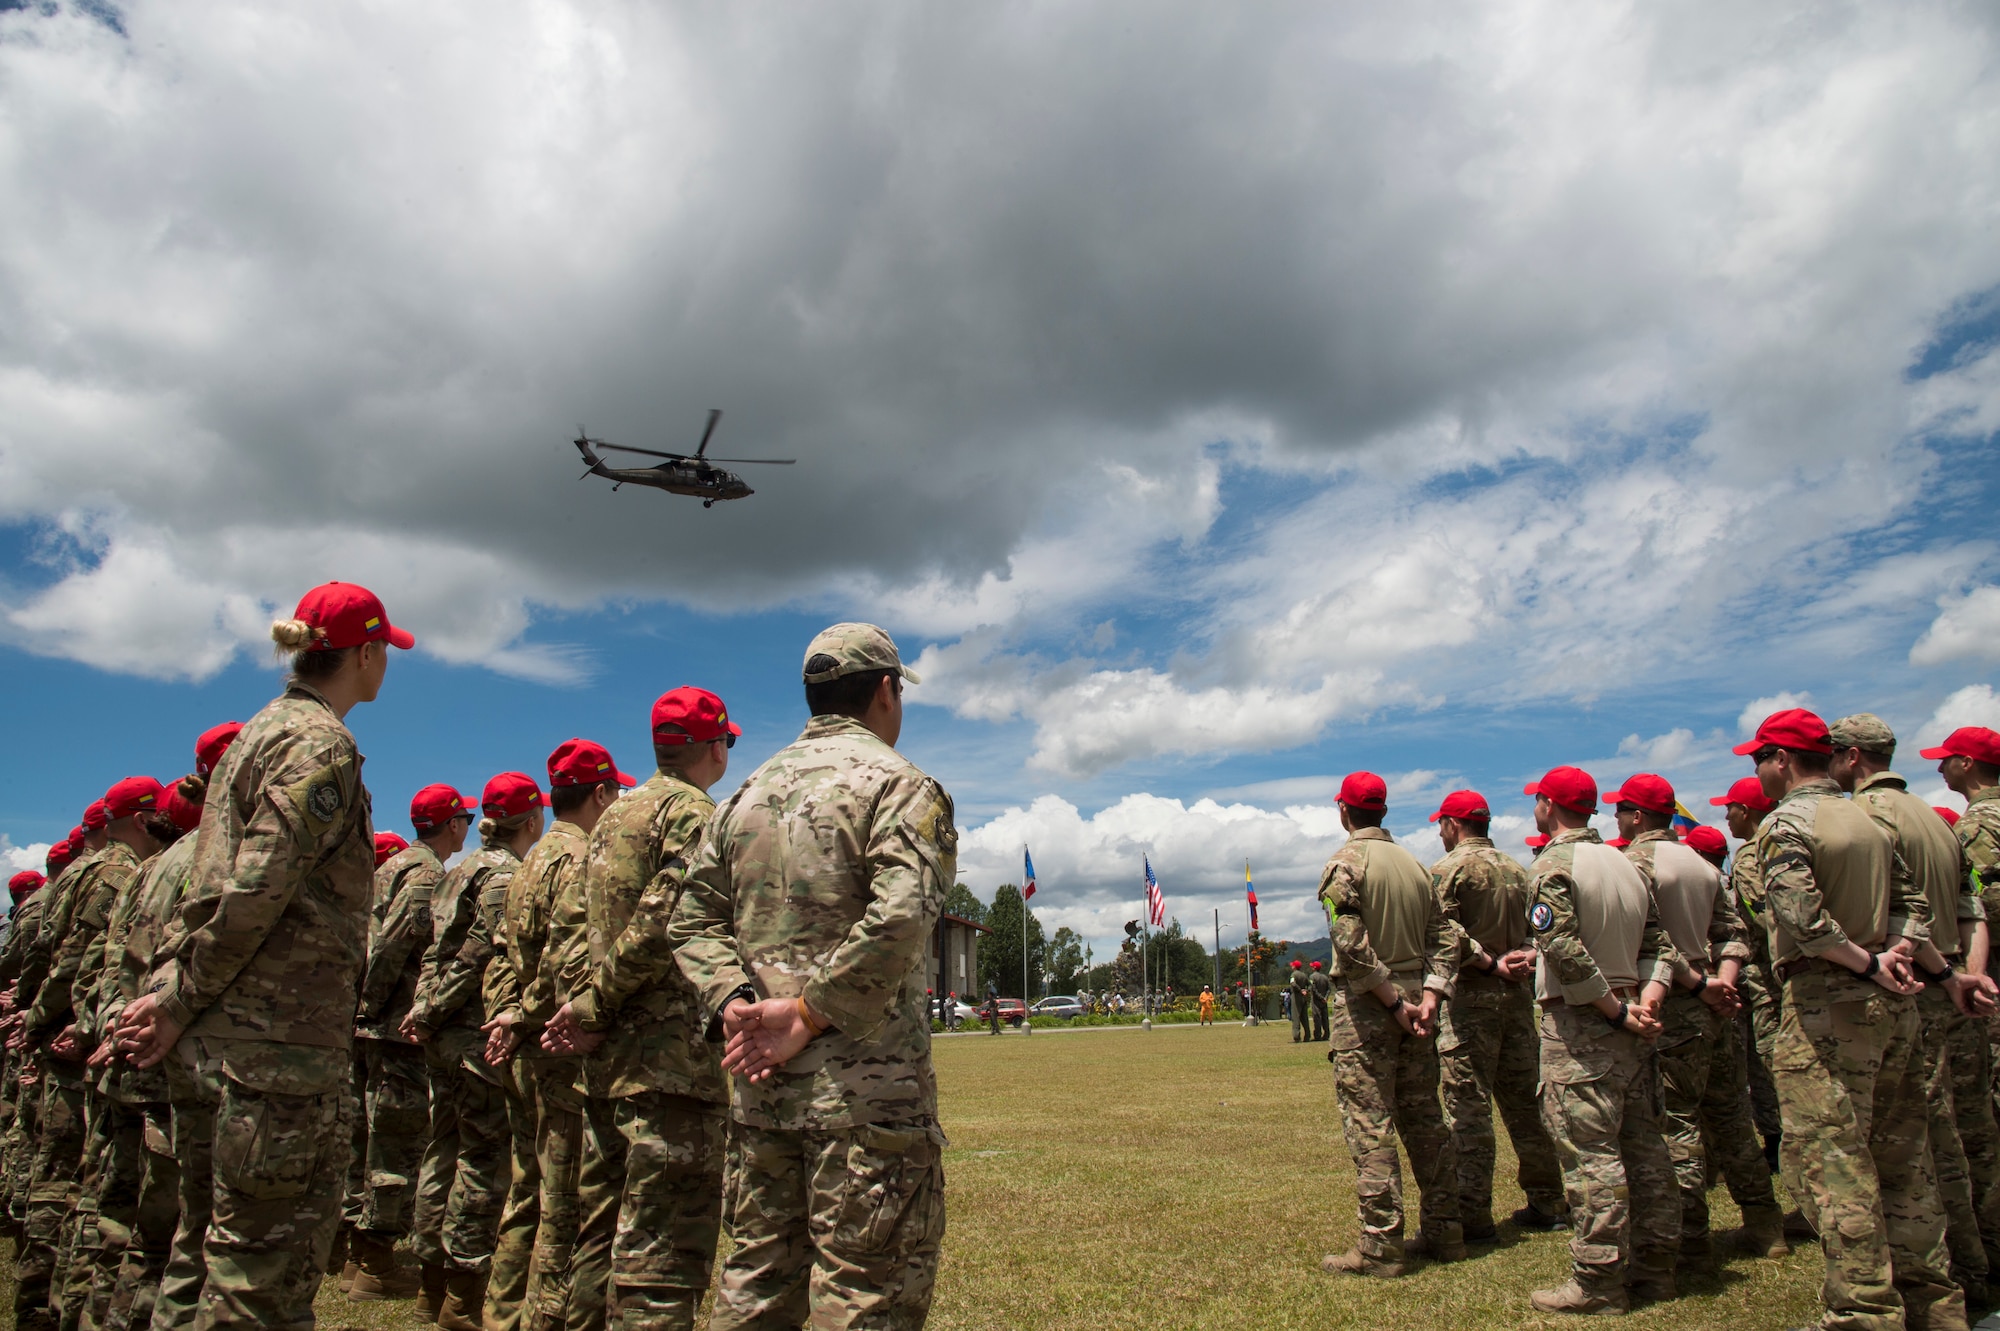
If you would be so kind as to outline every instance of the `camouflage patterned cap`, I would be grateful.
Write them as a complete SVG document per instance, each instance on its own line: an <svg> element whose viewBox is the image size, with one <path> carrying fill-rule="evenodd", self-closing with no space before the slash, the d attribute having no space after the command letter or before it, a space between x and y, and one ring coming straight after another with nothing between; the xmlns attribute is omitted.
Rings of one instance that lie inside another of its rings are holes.
<svg viewBox="0 0 2000 1331"><path fill-rule="evenodd" d="M1891 728L1879 717L1870 713L1860 713L1840 718L1833 722L1829 728L1831 742L1836 749L1857 748L1870 753L1893 755L1896 747L1896 738Z"/></svg>
<svg viewBox="0 0 2000 1331"><path fill-rule="evenodd" d="M865 671L893 669L911 683L920 683L919 677L901 663L896 644L887 632L874 625L862 623L841 623L820 632L806 648L804 682L810 684L823 683L847 675ZM810 670L816 656L829 656L835 663L831 669Z"/></svg>

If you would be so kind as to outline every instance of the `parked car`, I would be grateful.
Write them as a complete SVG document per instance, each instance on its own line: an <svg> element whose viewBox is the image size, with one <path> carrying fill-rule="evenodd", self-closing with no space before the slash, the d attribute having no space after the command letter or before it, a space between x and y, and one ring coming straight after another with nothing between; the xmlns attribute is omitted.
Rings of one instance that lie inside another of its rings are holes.
<svg viewBox="0 0 2000 1331"><path fill-rule="evenodd" d="M1000 1020L1012 1026L1020 1026L1026 1017L1027 1009L1023 1000L1003 997L995 1000ZM976 1020L986 1021L983 1004Z"/></svg>
<svg viewBox="0 0 2000 1331"><path fill-rule="evenodd" d="M978 1021L978 1009L961 998L954 1001L948 1021L949 1029L956 1030L968 1023Z"/></svg>
<svg viewBox="0 0 2000 1331"><path fill-rule="evenodd" d="M1032 1014L1037 1017L1075 1018L1085 1015L1085 1010L1078 998L1074 996L1051 995L1037 1002L1032 1009Z"/></svg>

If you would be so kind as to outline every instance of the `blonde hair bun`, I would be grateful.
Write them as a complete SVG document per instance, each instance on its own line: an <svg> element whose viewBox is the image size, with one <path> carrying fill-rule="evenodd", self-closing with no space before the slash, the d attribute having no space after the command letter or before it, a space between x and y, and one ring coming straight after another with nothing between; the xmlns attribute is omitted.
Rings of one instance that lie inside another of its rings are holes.
<svg viewBox="0 0 2000 1331"><path fill-rule="evenodd" d="M271 637L281 651L297 652L311 649L320 633L315 627L302 620L291 619L275 621L271 628Z"/></svg>

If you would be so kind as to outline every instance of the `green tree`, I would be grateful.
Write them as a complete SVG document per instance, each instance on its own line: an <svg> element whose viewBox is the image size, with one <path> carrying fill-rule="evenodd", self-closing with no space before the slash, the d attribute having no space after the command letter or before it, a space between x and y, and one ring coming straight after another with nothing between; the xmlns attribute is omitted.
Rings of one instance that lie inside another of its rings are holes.
<svg viewBox="0 0 2000 1331"><path fill-rule="evenodd" d="M1082 938L1068 927L1059 927L1051 941L1048 962L1052 992L1073 993L1084 967L1085 958Z"/></svg>
<svg viewBox="0 0 2000 1331"><path fill-rule="evenodd" d="M1022 952L1023 904L1018 886L1004 883L998 888L983 921L992 932L981 937L978 950L979 999L983 999L988 982L994 982L1001 996L1034 999L1022 992ZM1047 946L1039 921L1028 911L1028 966L1030 983L1038 985L1046 960Z"/></svg>
<svg viewBox="0 0 2000 1331"><path fill-rule="evenodd" d="M943 906L944 913L983 924L986 923L987 908L965 884L957 883L949 890Z"/></svg>

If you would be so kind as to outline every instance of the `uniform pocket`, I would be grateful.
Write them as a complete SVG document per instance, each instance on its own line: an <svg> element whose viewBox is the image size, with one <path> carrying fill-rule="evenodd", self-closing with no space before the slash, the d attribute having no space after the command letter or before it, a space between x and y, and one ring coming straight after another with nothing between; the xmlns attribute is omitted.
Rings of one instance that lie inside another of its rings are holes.
<svg viewBox="0 0 2000 1331"><path fill-rule="evenodd" d="M938 1163L939 1149L926 1126L896 1127L869 1125L853 1129L846 1151L846 1180L842 1201L834 1227L834 1242L862 1253L885 1249L913 1199L926 1190L921 1186Z"/></svg>
<svg viewBox="0 0 2000 1331"><path fill-rule="evenodd" d="M337 1104L334 1096L289 1096L261 1094L230 1084L215 1119L214 1167L219 1184L244 1196L261 1201L297 1198L308 1190L324 1156L339 1135Z"/></svg>

